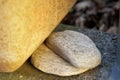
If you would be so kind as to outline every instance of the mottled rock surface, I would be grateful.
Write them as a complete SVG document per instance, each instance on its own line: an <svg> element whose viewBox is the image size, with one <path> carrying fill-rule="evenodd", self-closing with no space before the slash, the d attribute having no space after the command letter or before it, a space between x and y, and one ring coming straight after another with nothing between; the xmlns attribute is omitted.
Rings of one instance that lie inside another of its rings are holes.
<svg viewBox="0 0 120 80"><path fill-rule="evenodd" d="M57 76L44 73L40 71L33 67L29 60L18 70L12 73L0 73L0 80L107 80L106 78L108 77L110 72L111 72L111 69L116 57L116 44L117 44L116 40L117 36L115 35L102 32L96 31L97 30L82 29L75 27L63 25L59 25L59 26L55 31L57 30L58 31L69 29L69 30L73 30L84 33L85 34L89 36L89 38L91 38L95 43L97 47L100 51L102 55L102 61L101 65L97 67L82 74L76 75L77 76L65 77L61 77Z"/></svg>
<svg viewBox="0 0 120 80"><path fill-rule="evenodd" d="M43 42L54 29L58 23L62 20L67 13L77 0L37 0L0 0L0 72L12 72L16 70L25 63L25 61L29 58L39 45L43 43Z"/></svg>

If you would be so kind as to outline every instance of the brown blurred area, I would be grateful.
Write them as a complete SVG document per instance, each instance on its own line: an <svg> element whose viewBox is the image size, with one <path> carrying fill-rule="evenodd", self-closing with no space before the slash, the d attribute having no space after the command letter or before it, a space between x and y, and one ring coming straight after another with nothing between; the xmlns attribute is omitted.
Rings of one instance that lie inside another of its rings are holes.
<svg viewBox="0 0 120 80"><path fill-rule="evenodd" d="M118 32L118 22L119 14L120 4L120 0L78 0L74 7L71 10L62 21L61 23L68 25L70 25L82 28L96 29L97 30L104 31L104 32L117 34Z"/></svg>

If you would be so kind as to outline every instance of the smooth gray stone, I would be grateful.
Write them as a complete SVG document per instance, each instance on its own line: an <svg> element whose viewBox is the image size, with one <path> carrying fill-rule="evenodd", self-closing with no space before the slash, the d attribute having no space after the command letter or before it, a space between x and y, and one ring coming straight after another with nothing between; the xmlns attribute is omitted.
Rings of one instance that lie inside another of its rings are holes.
<svg viewBox="0 0 120 80"><path fill-rule="evenodd" d="M75 67L80 68L86 68L91 69L97 66L101 63L101 54L97 48L94 43L90 38L83 34L79 32L70 30L64 30L66 31L56 32L51 33L49 37L47 38L46 43L49 48L64 59L66 60Z"/></svg>

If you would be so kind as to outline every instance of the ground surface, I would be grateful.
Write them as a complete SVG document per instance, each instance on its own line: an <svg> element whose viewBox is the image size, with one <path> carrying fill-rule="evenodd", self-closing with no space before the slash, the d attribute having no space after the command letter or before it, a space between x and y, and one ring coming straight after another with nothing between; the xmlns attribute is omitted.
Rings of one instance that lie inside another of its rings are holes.
<svg viewBox="0 0 120 80"><path fill-rule="evenodd" d="M61 77L57 76L44 73L40 71L33 67L29 60L19 69L16 71L12 73L0 73L0 80L107 80L106 78L108 77L110 72L111 72L111 68L115 60L116 50L116 39L117 39L116 35L107 33L101 32L95 30L83 29L78 28L80 27L75 27L63 25L59 25L56 29L55 31L59 31L68 29L73 30L84 33L85 34L89 36L87 37L90 37L95 43L97 47L100 51L102 54L102 61L101 65L100 65L94 69L92 70L90 70L82 74L76 75L77 76L65 77Z"/></svg>

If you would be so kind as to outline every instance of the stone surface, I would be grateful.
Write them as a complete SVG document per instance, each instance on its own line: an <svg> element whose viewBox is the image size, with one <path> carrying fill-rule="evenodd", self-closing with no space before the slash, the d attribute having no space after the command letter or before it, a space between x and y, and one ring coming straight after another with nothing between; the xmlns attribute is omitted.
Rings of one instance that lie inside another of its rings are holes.
<svg viewBox="0 0 120 80"><path fill-rule="evenodd" d="M53 75L48 74L38 70L32 66L32 65L29 60L19 69L17 71L10 73L0 73L0 80L108 80L107 77L108 77L110 72L111 72L111 69L116 57L116 47L117 41L116 43L117 36L115 35L102 32L101 32L94 30L85 29L81 29L77 27L75 27L64 25L59 25L56 29L55 31L69 30L73 30L84 33L85 34L88 36L89 36L89 38L93 40L97 47L100 51L102 55L102 61L101 65L100 65L97 67L84 73L74 76L66 77L61 77Z"/></svg>
<svg viewBox="0 0 120 80"><path fill-rule="evenodd" d="M90 38L83 34L75 31L69 30L64 30L66 31L59 32L55 32L51 34L50 35L47 39L46 42L47 46L53 51L60 56L66 60L74 66L78 68L84 68L82 69L88 68L86 69L91 69L95 67L100 64L101 60L101 55L99 51L96 47L92 40Z"/></svg>
<svg viewBox="0 0 120 80"><path fill-rule="evenodd" d="M32 64L38 69L44 72L57 75L60 76L69 76L79 74L84 72L88 70L90 68L77 68L73 66L67 62L59 56L57 55L45 45L43 44L32 54L31 59Z"/></svg>
<svg viewBox="0 0 120 80"><path fill-rule="evenodd" d="M59 23L76 1L77 0L47 0L49 1L43 0L0 0L0 72L10 72L14 71L20 67L31 55L37 48L47 37L54 29L58 23Z"/></svg>

